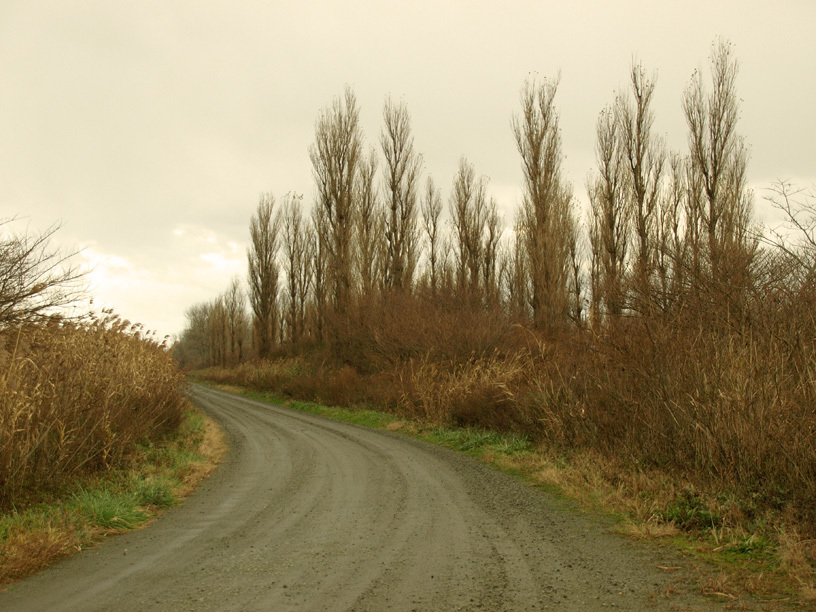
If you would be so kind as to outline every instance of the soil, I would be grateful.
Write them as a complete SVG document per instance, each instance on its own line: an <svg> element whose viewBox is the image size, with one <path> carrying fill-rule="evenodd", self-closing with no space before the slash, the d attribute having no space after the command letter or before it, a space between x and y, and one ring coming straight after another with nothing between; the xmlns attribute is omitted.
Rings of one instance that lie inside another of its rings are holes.
<svg viewBox="0 0 816 612"><path fill-rule="evenodd" d="M147 528L116 537L14 585L0 596L1 610L435 610L593 610L611 607L626 610L709 610L718 606L687 582L671 553L632 542L609 532L610 525L580 513L566 503L467 457L391 432L373 430L259 402L194 385L191 399L224 428L231 449L220 468L190 497Z"/></svg>

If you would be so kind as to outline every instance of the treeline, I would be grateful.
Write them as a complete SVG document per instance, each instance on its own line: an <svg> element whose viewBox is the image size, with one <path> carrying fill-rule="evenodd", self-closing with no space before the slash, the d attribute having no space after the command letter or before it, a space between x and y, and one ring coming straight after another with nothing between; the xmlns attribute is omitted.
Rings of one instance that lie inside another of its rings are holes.
<svg viewBox="0 0 816 612"><path fill-rule="evenodd" d="M351 89L319 114L310 151L317 197L307 213L300 195L263 196L250 223L247 314L238 279L214 302L192 306L175 353L191 367L236 365L259 357L264 362L208 372L211 376L351 403L375 403L429 419L520 430L564 448L590 447L647 465L679 470L702 484L736 489L760 509L775 504L813 519L816 490L816 320L814 201L780 182L771 199L803 237L801 242L760 230L752 220L753 195L747 185L747 147L738 130L737 63L727 42L713 44L709 79L696 71L683 94L682 107L688 130L688 151L671 152L654 128L653 97L656 79L638 63L631 67L628 87L600 113L596 126L596 167L588 176L589 210L583 215L562 170L563 152L556 99L558 80L525 83L512 125L523 173L523 201L510 228L505 228L487 181L462 157L446 199L432 178L421 180L422 157L415 147L406 106L386 100L378 148L366 149L360 129L358 104Z"/></svg>

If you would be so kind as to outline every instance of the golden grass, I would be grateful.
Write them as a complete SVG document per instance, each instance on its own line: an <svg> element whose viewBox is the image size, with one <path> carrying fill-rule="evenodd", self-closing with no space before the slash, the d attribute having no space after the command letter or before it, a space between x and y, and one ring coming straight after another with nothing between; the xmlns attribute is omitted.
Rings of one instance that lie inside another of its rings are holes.
<svg viewBox="0 0 816 612"><path fill-rule="evenodd" d="M0 557L0 584L4 584L11 580L32 574L56 561L81 550L80 539L75 529L58 526L52 524L12 534L2 543L2 553Z"/></svg>
<svg viewBox="0 0 816 612"><path fill-rule="evenodd" d="M57 561L94 545L105 537L126 531L126 528L99 527L86 516L71 510L59 500L33 509L11 522L5 537L0 538L0 586L29 575ZM166 440L166 447L190 450L194 453L179 455L190 460L174 464L135 461L130 470L132 481L161 478L178 479L179 484L173 488L173 496L178 501L192 493L199 484L211 474L222 460L227 450L223 431L210 419L205 417L202 432L183 431L180 436ZM144 507L145 520L137 526L144 527L162 511L157 507ZM95 480L96 486L105 482L104 478Z"/></svg>
<svg viewBox="0 0 816 612"><path fill-rule="evenodd" d="M182 377L165 348L153 340L142 336L140 327L111 315L79 324L61 321L0 330L0 427L0 510L7 510L50 491L58 491L66 479L107 470L122 465L134 451L138 442L157 440L179 427L183 413Z"/></svg>

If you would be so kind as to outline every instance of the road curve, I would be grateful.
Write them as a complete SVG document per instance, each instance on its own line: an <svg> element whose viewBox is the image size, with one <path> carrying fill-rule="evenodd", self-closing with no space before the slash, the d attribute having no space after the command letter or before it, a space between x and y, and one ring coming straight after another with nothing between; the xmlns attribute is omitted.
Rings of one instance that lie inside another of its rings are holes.
<svg viewBox="0 0 816 612"><path fill-rule="evenodd" d="M181 506L171 509L150 527L117 537L54 566L0 593L0 610L435 610L591 610L608 607L630 610L707 610L713 603L677 584L677 577L657 568L671 563L616 536L544 494L466 457L397 434L358 427L196 386L191 399L225 428L231 448L223 465Z"/></svg>

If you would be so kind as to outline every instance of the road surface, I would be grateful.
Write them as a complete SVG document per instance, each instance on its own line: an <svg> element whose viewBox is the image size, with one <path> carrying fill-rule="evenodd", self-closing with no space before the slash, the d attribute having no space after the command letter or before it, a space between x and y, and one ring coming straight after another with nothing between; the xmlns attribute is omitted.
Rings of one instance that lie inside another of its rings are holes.
<svg viewBox="0 0 816 612"><path fill-rule="evenodd" d="M678 582L678 575L658 568L673 564L655 551L627 541L547 495L471 459L398 434L367 429L195 386L191 399L224 427L231 449L221 467L182 505L171 509L150 527L113 538L19 583L0 595L0 610L397 610L593 610L607 607L628 610L707 610L716 605Z"/></svg>

